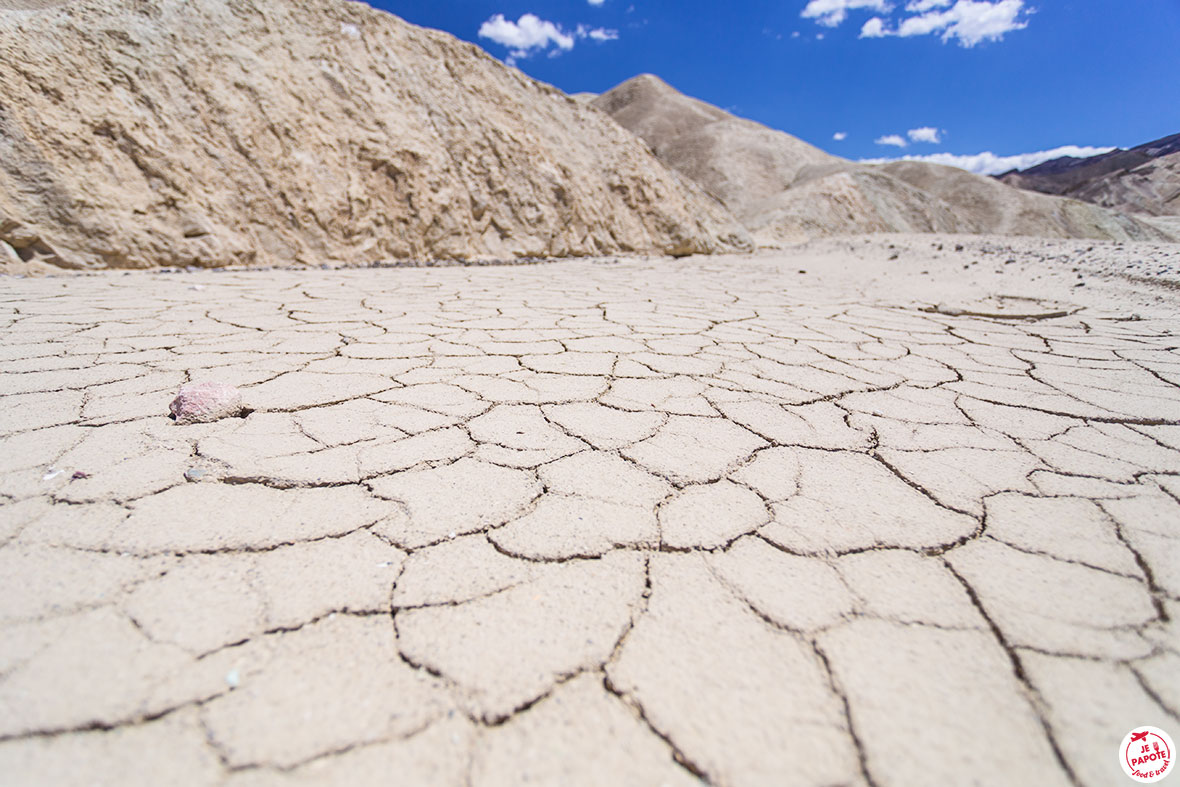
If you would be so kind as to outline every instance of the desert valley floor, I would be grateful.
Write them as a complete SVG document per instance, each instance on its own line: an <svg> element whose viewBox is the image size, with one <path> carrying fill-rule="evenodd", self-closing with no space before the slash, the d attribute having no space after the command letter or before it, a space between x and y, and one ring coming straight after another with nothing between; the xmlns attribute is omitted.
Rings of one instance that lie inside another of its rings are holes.
<svg viewBox="0 0 1180 787"><path fill-rule="evenodd" d="M1121 783L1116 749L1131 728L1152 723L1180 735L1180 256L1177 246L924 236L834 239L756 256L561 261L527 266L106 274L0 280L0 766L5 784L481 784L1106 785ZM206 379L242 387L249 417L179 427L167 409L180 384Z"/></svg>

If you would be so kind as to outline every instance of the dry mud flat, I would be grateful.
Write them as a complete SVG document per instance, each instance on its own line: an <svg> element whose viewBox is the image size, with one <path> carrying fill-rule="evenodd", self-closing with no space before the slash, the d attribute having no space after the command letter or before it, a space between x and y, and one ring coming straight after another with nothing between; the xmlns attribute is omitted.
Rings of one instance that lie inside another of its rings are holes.
<svg viewBox="0 0 1180 787"><path fill-rule="evenodd" d="M0 280L0 771L6 784L384 784L614 784L1105 785L1121 783L1116 748L1129 729L1149 724L1180 732L1180 313L1166 275L1176 248L893 236L832 241L761 257L563 262L530 267L250 272ZM201 379L240 385L253 413L210 424L176 426L165 415L177 387ZM1123 258L1152 261L1142 277L1118 277Z"/></svg>

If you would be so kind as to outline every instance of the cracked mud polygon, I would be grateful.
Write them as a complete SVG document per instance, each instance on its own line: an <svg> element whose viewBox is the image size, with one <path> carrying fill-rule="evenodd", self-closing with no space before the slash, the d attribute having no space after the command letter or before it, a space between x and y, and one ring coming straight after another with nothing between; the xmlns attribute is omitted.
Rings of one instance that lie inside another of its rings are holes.
<svg viewBox="0 0 1180 787"><path fill-rule="evenodd" d="M6 783L379 784L492 784L1105 785L1122 783L1115 750L1129 728L1148 724L1180 730L1180 319L1172 294L1082 263L1088 286L1079 290L1069 241L940 254L929 237L824 242L796 252L718 259L565 261L524 267L130 274L0 281L0 773ZM207 424L174 425L167 405L182 383L211 380L239 386L252 413Z"/></svg>

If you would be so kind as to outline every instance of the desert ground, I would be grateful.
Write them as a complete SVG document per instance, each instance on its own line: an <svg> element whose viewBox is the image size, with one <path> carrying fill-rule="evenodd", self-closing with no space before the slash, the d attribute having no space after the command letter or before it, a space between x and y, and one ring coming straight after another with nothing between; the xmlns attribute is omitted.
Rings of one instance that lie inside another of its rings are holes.
<svg viewBox="0 0 1180 787"><path fill-rule="evenodd" d="M0 778L6 784L481 784L1108 785L1122 782L1116 749L1133 726L1180 727L1180 246L889 234L831 239L758 255L672 259L599 258L508 266L119 273L0 279ZM167 416L177 388L193 380L240 386L250 415L181 427Z"/></svg>

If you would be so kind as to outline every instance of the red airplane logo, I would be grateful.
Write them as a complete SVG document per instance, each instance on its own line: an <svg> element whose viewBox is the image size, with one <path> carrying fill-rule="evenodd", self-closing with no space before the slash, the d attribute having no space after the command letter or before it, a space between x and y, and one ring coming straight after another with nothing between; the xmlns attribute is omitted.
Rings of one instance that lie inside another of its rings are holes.
<svg viewBox="0 0 1180 787"><path fill-rule="evenodd" d="M1130 743L1132 743L1145 739L1149 733L1149 731L1144 731L1139 733L1132 733Z"/></svg>

